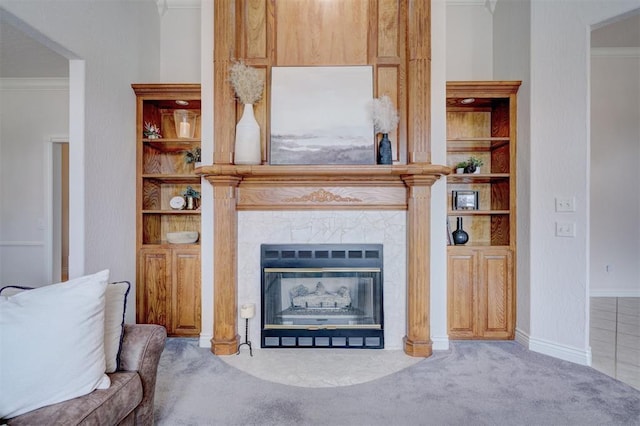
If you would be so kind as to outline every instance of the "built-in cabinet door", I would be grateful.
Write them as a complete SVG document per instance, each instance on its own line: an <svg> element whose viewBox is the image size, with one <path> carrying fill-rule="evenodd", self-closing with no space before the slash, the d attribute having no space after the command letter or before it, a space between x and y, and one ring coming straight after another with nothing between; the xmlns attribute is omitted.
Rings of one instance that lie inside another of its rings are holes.
<svg viewBox="0 0 640 426"><path fill-rule="evenodd" d="M448 260L448 329L450 338L473 338L476 334L476 304L475 299L477 271L477 254L473 249L456 248L454 252L449 251Z"/></svg>
<svg viewBox="0 0 640 426"><path fill-rule="evenodd" d="M172 256L172 270L174 287L172 290L172 315L171 334L186 335L199 335L201 327L200 260L200 249L174 249Z"/></svg>
<svg viewBox="0 0 640 426"><path fill-rule="evenodd" d="M171 285L171 262L170 251L163 249L144 249L139 251L139 266L137 282L137 323L157 324L164 326L169 332L169 324Z"/></svg>
<svg viewBox="0 0 640 426"><path fill-rule="evenodd" d="M512 252L507 249L488 249L479 252L479 263L478 308L479 316L478 321L479 335L488 339L512 339L514 331L513 322L513 280L512 273L513 269Z"/></svg>
<svg viewBox="0 0 640 426"><path fill-rule="evenodd" d="M506 248L481 248L451 247L448 253L448 334L451 339L512 339L514 335L513 255L511 250Z"/></svg>

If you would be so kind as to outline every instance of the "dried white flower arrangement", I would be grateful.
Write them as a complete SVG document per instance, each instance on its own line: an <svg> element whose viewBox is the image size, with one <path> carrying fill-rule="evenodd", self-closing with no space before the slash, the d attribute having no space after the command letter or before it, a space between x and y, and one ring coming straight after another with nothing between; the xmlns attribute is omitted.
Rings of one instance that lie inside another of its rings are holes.
<svg viewBox="0 0 640 426"><path fill-rule="evenodd" d="M372 115L374 126L375 133L389 133L395 129L399 121L399 115L388 95L384 95L379 98L372 99Z"/></svg>
<svg viewBox="0 0 640 426"><path fill-rule="evenodd" d="M246 104L253 104L261 98L264 85L264 81L260 72L256 69L246 65L241 60L233 63L230 69L230 82L234 89L236 96L241 103Z"/></svg>

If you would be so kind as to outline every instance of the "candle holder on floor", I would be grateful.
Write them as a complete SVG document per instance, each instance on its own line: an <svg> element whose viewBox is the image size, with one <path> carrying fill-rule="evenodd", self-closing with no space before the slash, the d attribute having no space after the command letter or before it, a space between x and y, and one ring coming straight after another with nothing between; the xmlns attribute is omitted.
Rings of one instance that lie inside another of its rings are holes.
<svg viewBox="0 0 640 426"><path fill-rule="evenodd" d="M248 322L250 318L254 317L255 313L255 304L245 304L241 306L241 318L245 318L245 341L239 344L236 355L240 354L240 349L243 345L247 345L249 348L251 358L252 356L252 347L251 343L248 339Z"/></svg>

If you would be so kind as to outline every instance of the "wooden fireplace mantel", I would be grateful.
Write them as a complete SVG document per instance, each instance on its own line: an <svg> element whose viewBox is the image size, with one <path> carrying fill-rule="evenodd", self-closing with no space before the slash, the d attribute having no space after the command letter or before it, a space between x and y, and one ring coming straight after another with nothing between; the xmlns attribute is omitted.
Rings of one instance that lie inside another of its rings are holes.
<svg viewBox="0 0 640 426"><path fill-rule="evenodd" d="M407 321L404 351L411 356L429 357L432 352L429 317L430 199L432 185L442 176L450 173L449 167L424 163L413 163L408 165L377 166L277 166L261 165L251 166L222 164L200 167L195 171L212 184L214 195L214 335L212 341L212 352L218 355L230 355L236 353L240 338L237 332L237 211L242 210L315 210L319 209L348 210L407 210Z"/></svg>
<svg viewBox="0 0 640 426"><path fill-rule="evenodd" d="M202 167L199 171L214 185L229 179L238 180L238 190L236 206L238 210L315 210L319 209L358 210L372 209L379 210L406 210L408 206L406 191L407 186L422 185L431 185L441 176L450 172L448 167L429 164L419 164L415 163L409 165L367 166L323 165L315 166L224 165L220 164Z"/></svg>
<svg viewBox="0 0 640 426"><path fill-rule="evenodd" d="M213 256L214 316L212 350L215 354L235 354L239 340L237 329L237 211L245 210L407 210L407 323L404 349L411 356L429 356L431 352L429 321L430 188L438 178L449 173L449 168L431 164L430 134L431 90L430 2L422 0L352 0L348 2L329 2L322 0L236 0L214 2L214 141L213 164L196 170L214 187L214 251ZM387 94L397 107L399 115L398 127L388 135L395 144L392 149L394 165L386 166L269 166L271 75L273 66L370 66L373 74L373 96ZM235 100L233 90L228 80L229 70L235 60L241 60L258 70L265 77L264 99L255 105L255 114L261 130L262 165L253 166L233 165L235 130L243 105Z"/></svg>

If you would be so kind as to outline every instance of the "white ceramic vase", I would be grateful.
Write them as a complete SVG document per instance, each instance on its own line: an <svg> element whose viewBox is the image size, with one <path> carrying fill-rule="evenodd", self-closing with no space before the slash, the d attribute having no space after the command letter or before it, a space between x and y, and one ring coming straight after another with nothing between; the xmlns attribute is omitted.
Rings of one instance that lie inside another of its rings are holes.
<svg viewBox="0 0 640 426"><path fill-rule="evenodd" d="M260 128L258 123L255 118L252 104L245 104L243 114L236 126L235 151L234 160L234 164L261 164Z"/></svg>

